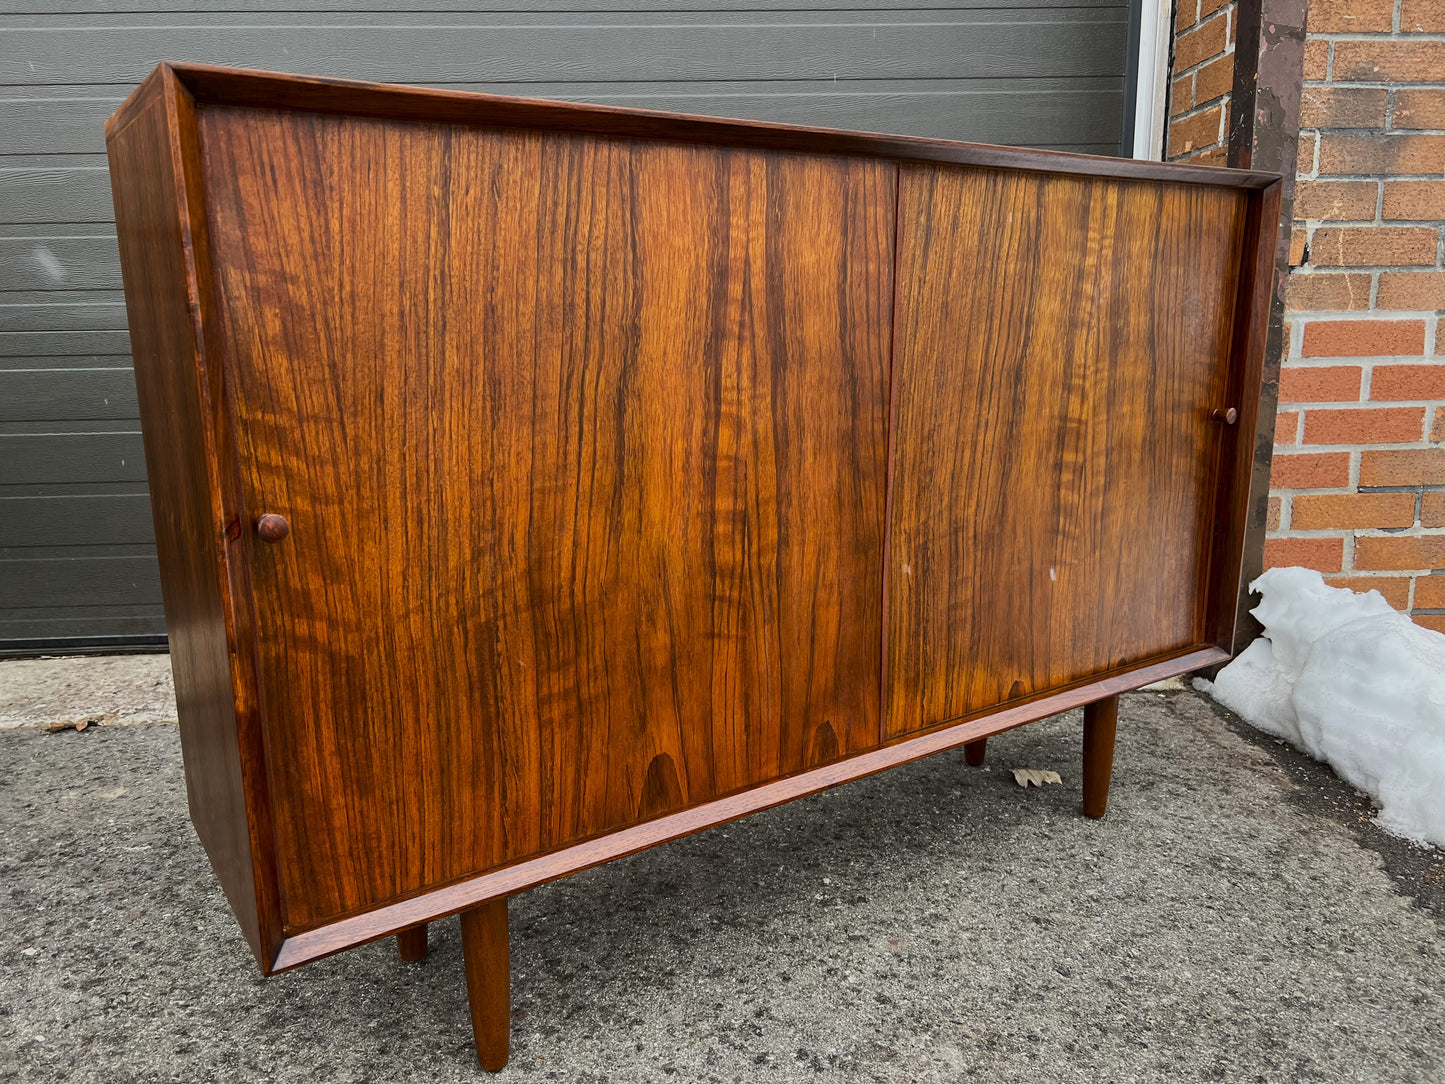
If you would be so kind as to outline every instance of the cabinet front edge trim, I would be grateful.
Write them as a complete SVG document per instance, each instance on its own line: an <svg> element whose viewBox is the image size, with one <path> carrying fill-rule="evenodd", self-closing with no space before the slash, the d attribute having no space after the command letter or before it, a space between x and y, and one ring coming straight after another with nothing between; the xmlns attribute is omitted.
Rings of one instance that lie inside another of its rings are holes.
<svg viewBox="0 0 1445 1084"><path fill-rule="evenodd" d="M845 783L1114 695L1230 659L1229 653L1209 645L1124 669L1034 700L911 735L884 746L461 881L286 937L266 973L278 973L425 922L442 918L497 897L511 895L618 858Z"/></svg>

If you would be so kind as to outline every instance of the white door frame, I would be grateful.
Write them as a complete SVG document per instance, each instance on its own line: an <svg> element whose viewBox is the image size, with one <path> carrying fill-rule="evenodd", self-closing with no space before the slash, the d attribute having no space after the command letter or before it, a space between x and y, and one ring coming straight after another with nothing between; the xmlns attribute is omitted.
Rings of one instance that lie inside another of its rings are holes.
<svg viewBox="0 0 1445 1084"><path fill-rule="evenodd" d="M1140 0L1140 19L1137 61L1132 158L1147 160L1162 161L1168 104L1169 46L1173 28L1171 0Z"/></svg>

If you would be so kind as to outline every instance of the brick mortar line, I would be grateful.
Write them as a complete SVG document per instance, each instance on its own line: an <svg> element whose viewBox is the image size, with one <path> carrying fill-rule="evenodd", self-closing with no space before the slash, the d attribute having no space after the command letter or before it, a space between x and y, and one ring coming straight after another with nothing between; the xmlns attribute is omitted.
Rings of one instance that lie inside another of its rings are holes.
<svg viewBox="0 0 1445 1084"><path fill-rule="evenodd" d="M1171 118L1170 123L1171 127L1214 108L1220 108L1220 103L1229 100L1231 94L1227 92L1220 97L1211 99L1203 105L1191 107L1189 111L1177 115Z"/></svg>
<svg viewBox="0 0 1445 1084"><path fill-rule="evenodd" d="M1347 497L1376 495L1375 489L1318 491L1310 490L1277 490L1271 489L1269 495L1289 504L1296 498L1318 496L1325 497ZM1398 492L1418 497L1420 489L1404 489L1398 490L1390 489L1389 493ZM1296 529L1283 523L1275 530L1282 533ZM1440 490L1429 490L1431 494Z"/></svg>
<svg viewBox="0 0 1445 1084"><path fill-rule="evenodd" d="M1287 530L1282 528L1266 534L1266 538L1331 539L1350 535L1357 538L1374 539L1412 539L1445 537L1445 528L1428 528L1413 524L1407 527L1393 528L1370 527L1366 528L1338 527L1303 529L1291 528Z"/></svg>
<svg viewBox="0 0 1445 1084"><path fill-rule="evenodd" d="M1388 228L1441 229L1440 220L1416 219L1349 219L1305 218L1293 220L1296 227L1302 224L1312 232L1319 229L1346 228L1356 229L1377 227ZM1383 267L1390 266L1403 268L1424 267L1430 265L1406 264L1395 265L1366 265L1373 267Z"/></svg>
<svg viewBox="0 0 1445 1084"><path fill-rule="evenodd" d="M1274 444L1275 451L1287 454L1312 454L1326 452L1401 451L1424 451L1435 450L1441 447L1438 443L1421 442L1406 442L1379 444L1367 443L1323 444L1308 444L1297 440L1288 444ZM1358 488L1360 484L1356 481L1351 483L1352 488ZM1304 412L1300 412L1302 421Z"/></svg>
<svg viewBox="0 0 1445 1084"><path fill-rule="evenodd" d="M1224 19L1226 26L1226 39L1229 31L1228 16L1232 14L1236 6L1235 1L1222 6L1209 14L1197 20L1194 24L1175 35L1176 41L1196 32L1211 23Z"/></svg>
<svg viewBox="0 0 1445 1084"><path fill-rule="evenodd" d="M1194 162L1200 155L1225 147L1224 141L1218 140L1217 142L1192 147L1187 150L1180 150L1167 160L1171 163L1176 164L1188 164Z"/></svg>
<svg viewBox="0 0 1445 1084"><path fill-rule="evenodd" d="M1374 408L1430 408L1445 402L1445 393L1438 397L1401 399L1369 399L1362 394L1361 398L1353 400L1280 400L1279 409L1306 410ZM1401 366L1405 368L1436 369L1445 368L1441 365L1422 364ZM1372 376L1371 367L1364 367L1364 379ZM1310 368L1325 369L1333 366L1318 366ZM1355 366L1340 366L1344 368L1362 368ZM1302 367L1293 371L1309 371ZM1362 386L1369 386L1362 381Z"/></svg>
<svg viewBox="0 0 1445 1084"><path fill-rule="evenodd" d="M1417 502L1420 497L1445 493L1445 487L1423 486L1370 486L1342 492L1319 492L1311 490L1280 488L1270 490L1270 496L1286 500L1313 497L1341 497L1403 496L1413 498L1412 504Z"/></svg>
<svg viewBox="0 0 1445 1084"><path fill-rule="evenodd" d="M1354 317L1355 320L1373 323L1402 322L1427 322L1438 315L1438 310L1383 310L1379 319ZM1301 310L1300 315L1289 318L1305 323L1326 322L1325 314L1334 310ZM1382 355L1352 355L1348 357L1372 358L1397 356L1390 354ZM1348 268L1341 271L1330 271L1326 273L1334 274L1349 273Z"/></svg>
<svg viewBox="0 0 1445 1084"><path fill-rule="evenodd" d="M1317 412L1322 410L1333 411L1351 410L1357 412L1368 412L1383 409L1429 410L1445 405L1445 395L1438 399L1397 401L1393 400L1371 400L1333 401L1312 403L1280 402L1279 411Z"/></svg>
<svg viewBox="0 0 1445 1084"><path fill-rule="evenodd" d="M1299 180L1372 180L1384 182L1393 181L1438 181L1445 180L1445 169L1435 172L1416 173L1387 171L1383 170L1371 173L1361 172L1326 172L1322 174L1318 172L1319 166L1314 166L1309 173L1297 175ZM1406 132L1384 133L1387 142L1391 134L1405 138L1410 138ZM1438 138L1445 135L1445 131L1424 134L1432 138ZM1383 133L1380 129L1362 130L1375 135ZM1338 133L1325 132L1326 136Z"/></svg>
<svg viewBox="0 0 1445 1084"><path fill-rule="evenodd" d="M1233 56L1235 52L1235 45L1231 41L1223 51L1209 55L1189 67L1175 71L1171 78L1171 91L1173 83L1196 76L1201 69L1227 56Z"/></svg>
<svg viewBox="0 0 1445 1084"><path fill-rule="evenodd" d="M1391 228L1433 230L1439 231L1445 223L1437 219L1394 219L1388 218L1366 219L1295 218L1292 224L1297 227L1303 224L1312 232L1320 229L1341 228ZM1302 183L1315 182L1328 184L1340 180L1336 178L1305 178ZM1407 267L1422 266L1414 264L1400 263L1393 265L1369 265L1382 267L1389 266ZM1352 180L1344 183L1371 183L1366 181ZM1442 192L1445 192L1445 181L1442 181Z"/></svg>
<svg viewBox="0 0 1445 1084"><path fill-rule="evenodd" d="M1220 97L1212 99L1198 106L1193 106L1187 111L1171 117L1170 126L1172 127L1201 114L1211 108L1219 108L1222 102L1229 101L1229 93L1227 92Z"/></svg>
<svg viewBox="0 0 1445 1084"><path fill-rule="evenodd" d="M1332 44L1339 42L1388 43L1438 43L1445 42L1445 31L1316 31L1306 27L1307 40L1315 40L1326 41Z"/></svg>
<svg viewBox="0 0 1445 1084"><path fill-rule="evenodd" d="M1386 323L1425 319L1436 315L1437 310L1323 310L1310 309L1306 310L1292 310L1286 315L1286 319L1304 324L1327 322L1340 322L1342 318L1347 322ZM1301 277L1342 277L1349 274L1361 274L1366 272L1344 269L1305 272ZM1373 359L1401 357L1414 358L1419 354L1389 354L1385 355L1341 355L1342 358L1368 363ZM1315 357L1301 358L1305 361L1321 360ZM1422 274L1433 273L1427 269Z"/></svg>
<svg viewBox="0 0 1445 1084"><path fill-rule="evenodd" d="M1380 89L1388 91L1413 90L1433 90L1445 87L1445 79L1395 80L1371 79L1326 78L1302 80L1301 85L1302 92L1313 89Z"/></svg>
<svg viewBox="0 0 1445 1084"><path fill-rule="evenodd" d="M1405 273L1409 271L1430 272L1443 270L1437 248L1437 259L1435 263L1410 265L1361 265L1337 264L1318 265L1311 263L1302 264L1291 268L1291 274L1302 270L1309 274L1328 271L1334 273L1369 273L1388 272ZM1388 314L1399 312L1414 312L1420 310L1401 310L1372 308L1367 310L1347 310L1345 311L1380 313L1383 319L1393 319Z"/></svg>
<svg viewBox="0 0 1445 1084"><path fill-rule="evenodd" d="M1374 126L1365 127L1357 126L1317 126L1301 129L1301 133L1332 134L1350 133L1374 136L1384 135L1413 136L1436 136L1445 135L1445 129L1437 128L1382 128ZM1211 103L1220 99L1210 99Z"/></svg>
<svg viewBox="0 0 1445 1084"><path fill-rule="evenodd" d="M1320 354L1300 355L1283 360L1325 367L1335 365L1371 368L1384 364L1416 365L1428 368L1445 362L1445 358L1430 353L1428 347L1422 351L1402 352L1393 354L1353 355ZM1368 312L1358 316L1354 313L1341 314L1352 318L1340 319L1336 316L1314 317L1299 322L1306 326L1342 323L1358 323L1382 326L1391 323L1415 322L1391 319L1392 310L1380 310L1379 319L1375 319L1375 312ZM1439 401L1433 398L1428 401Z"/></svg>
<svg viewBox="0 0 1445 1084"><path fill-rule="evenodd" d="M1397 533L1405 530L1424 529L1434 529L1420 522L1418 506L1422 495L1418 490L1391 492L1363 492L1335 494L1314 494L1272 493L1270 495L1281 502L1283 508L1285 501L1292 505L1295 500L1307 500L1312 497L1329 498L1349 498L1352 503L1374 497L1402 497L1408 499L1410 514L1410 523L1400 526L1391 526L1387 524L1378 524L1367 527L1339 527L1317 528L1331 530L1345 529L1352 530L1367 530L1378 529ZM1292 524L1288 526L1281 524L1277 531L1298 531L1304 529Z"/></svg>

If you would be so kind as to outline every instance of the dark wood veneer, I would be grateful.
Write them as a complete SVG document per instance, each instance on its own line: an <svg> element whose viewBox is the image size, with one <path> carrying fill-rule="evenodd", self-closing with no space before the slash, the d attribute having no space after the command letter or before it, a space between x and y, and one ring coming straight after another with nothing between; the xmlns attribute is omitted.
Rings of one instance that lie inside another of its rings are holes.
<svg viewBox="0 0 1445 1084"><path fill-rule="evenodd" d="M1226 399L1227 373L1217 360L1229 355L1247 197L1237 190L995 170L909 166L901 170L888 575L886 733L897 736L1210 638L1194 571L1207 562L1215 515L1212 464L1235 433L1215 424L1210 412Z"/></svg>
<svg viewBox="0 0 1445 1084"><path fill-rule="evenodd" d="M1271 175L163 64L106 125L193 820L262 969L270 974L393 933L405 959L425 956L426 923L462 911L479 1058L493 1069L506 1059L506 896L601 862L959 744L980 764L987 735L1086 704L1085 812L1104 812L1116 693L1229 657L1280 188Z"/></svg>
<svg viewBox="0 0 1445 1084"><path fill-rule="evenodd" d="M408 129L332 116L215 108L202 118L214 249L236 254L217 275L219 317L231 349L237 439L245 508L284 508L294 529L252 560L286 926L299 928L793 772L812 761L876 745L877 686L856 676L878 670L892 177L880 162L484 130ZM338 655L317 631L346 627L346 650ZM385 658L429 658L427 667L376 666Z"/></svg>
<svg viewBox="0 0 1445 1084"><path fill-rule="evenodd" d="M711 117L599 105L533 99L266 72L217 66L176 63L168 65L198 101L421 122L576 132L630 138L720 144L734 147L886 158L892 161L919 161L1097 175L1263 189L1279 181L1278 175L1264 172L1151 162L924 138ZM112 119L123 118L131 104L127 100Z"/></svg>
<svg viewBox="0 0 1445 1084"><path fill-rule="evenodd" d="M403 959L409 962L419 962L427 957L428 949L428 923L421 923L400 931L396 935L399 954Z"/></svg>
<svg viewBox="0 0 1445 1084"><path fill-rule="evenodd" d="M1106 812L1117 726L1117 696L1085 705L1083 745L1083 813L1092 818L1102 818Z"/></svg>
<svg viewBox="0 0 1445 1084"><path fill-rule="evenodd" d="M162 66L126 102L124 124L112 119L107 135L124 284L159 559L181 729L190 815L250 946L265 970L274 959L283 940L273 879L267 874L274 855L268 835L264 782L244 724L251 701L244 672L233 664L239 624L231 588L221 480L229 459L220 449L216 419L222 409L218 357L208 347L204 317L204 245L196 245L195 170L186 157L189 98L170 70Z"/></svg>

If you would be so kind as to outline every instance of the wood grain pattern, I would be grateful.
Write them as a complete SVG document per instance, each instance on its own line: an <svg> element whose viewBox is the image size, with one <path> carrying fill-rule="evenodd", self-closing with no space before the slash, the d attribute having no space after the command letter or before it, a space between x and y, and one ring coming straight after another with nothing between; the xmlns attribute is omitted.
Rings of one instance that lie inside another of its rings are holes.
<svg viewBox="0 0 1445 1084"><path fill-rule="evenodd" d="M419 962L427 957L428 949L428 923L421 923L398 932L396 938L399 954L404 961L411 962Z"/></svg>
<svg viewBox="0 0 1445 1084"><path fill-rule="evenodd" d="M212 698L181 702L197 825L265 970L282 970L761 809L1227 657L1219 647L1248 483L1243 431L1259 389L1261 271L1280 191L1270 176L180 66L161 69L108 123L117 195L133 225L122 249L132 330L163 354L137 389L160 464L156 520L179 523L162 572L195 626L191 686ZM262 546L253 527L263 512L285 516L289 532ZM1233 405L1241 425L1216 426L1208 413Z"/></svg>
<svg viewBox="0 0 1445 1084"><path fill-rule="evenodd" d="M1209 418L1226 393L1247 199L1231 190L911 165L901 171L888 574L886 733L894 736L955 719L1146 658L1209 642L1207 580L1217 502L1213 475L1223 429Z"/></svg>
<svg viewBox="0 0 1445 1084"><path fill-rule="evenodd" d="M1228 401L1238 404L1239 416L1222 444L1215 474L1219 487L1221 512L1210 569L1209 587L1214 608L1212 641L1231 654L1257 625L1248 612L1254 604L1248 586L1252 578L1245 555L1259 570L1267 521L1269 465L1273 449L1273 417L1261 427L1262 409L1273 412L1277 386L1277 370L1266 392L1270 405L1263 409L1261 389L1265 387L1265 367L1278 272L1287 262L1280 228L1283 182L1277 182L1250 203L1244 234L1244 253L1238 295L1233 347L1227 368L1229 384ZM1259 501L1251 502L1251 494L1261 494Z"/></svg>
<svg viewBox="0 0 1445 1084"><path fill-rule="evenodd" d="M200 116L221 310L232 365L245 520L273 511L291 522L286 540L252 551L268 746L288 928L303 928L786 774L878 741L878 672L894 175L885 163L213 108Z"/></svg>
<svg viewBox="0 0 1445 1084"><path fill-rule="evenodd" d="M1278 174L923 138L563 102L193 64L171 66L198 101L271 108L280 107L349 116L373 116L407 121L583 133L629 139L668 140L694 145L883 158L897 162L929 162L1095 176L1261 190L1279 181Z"/></svg>
<svg viewBox="0 0 1445 1084"><path fill-rule="evenodd" d="M500 1071L508 1062L510 1042L510 954L507 901L505 897L488 901L461 913L461 925L468 996L476 1053L481 1067L492 1072Z"/></svg>
<svg viewBox="0 0 1445 1084"><path fill-rule="evenodd" d="M1112 695L1085 705L1082 765L1083 812L1086 816L1097 819L1106 814L1112 770L1117 726L1118 695Z"/></svg>
<svg viewBox="0 0 1445 1084"><path fill-rule="evenodd" d="M253 864L248 796L228 647L230 628L220 521L219 456L210 423L215 389L207 378L203 337L194 317L202 287L189 248L189 211L182 149L177 130L176 88L160 70L146 82L128 119L109 133L109 151L138 395L141 410L156 543L163 574L162 584L191 818L249 946L265 969L274 957L281 931L265 929L264 877Z"/></svg>
<svg viewBox="0 0 1445 1084"><path fill-rule="evenodd" d="M710 802L614 832L405 900L286 937L272 970L283 971L391 934L410 925L455 914L480 902L524 891L620 857L782 804L791 800L970 743L975 740L1083 706L1098 699L1226 661L1229 655L1213 645L1090 679L1064 689L972 719L893 740L880 747Z"/></svg>

